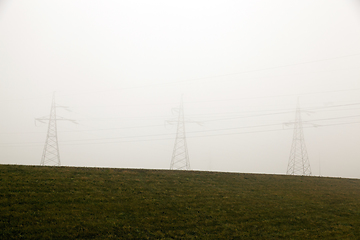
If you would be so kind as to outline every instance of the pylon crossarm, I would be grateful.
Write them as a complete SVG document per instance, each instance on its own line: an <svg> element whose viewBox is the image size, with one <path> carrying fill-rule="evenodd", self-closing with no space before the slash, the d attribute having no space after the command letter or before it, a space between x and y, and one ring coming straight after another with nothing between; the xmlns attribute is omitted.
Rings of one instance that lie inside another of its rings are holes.
<svg viewBox="0 0 360 240"><path fill-rule="evenodd" d="M70 121L76 123L77 123L76 121L72 119L68 119L60 117L59 117L55 119L53 118L38 118L34 120L41 121L47 121L51 120L62 121Z"/></svg>

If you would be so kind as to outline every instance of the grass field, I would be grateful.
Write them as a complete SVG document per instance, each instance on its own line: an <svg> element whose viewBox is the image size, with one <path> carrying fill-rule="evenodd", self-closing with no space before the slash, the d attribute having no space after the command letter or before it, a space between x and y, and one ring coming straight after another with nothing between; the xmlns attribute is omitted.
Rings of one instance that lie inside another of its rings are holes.
<svg viewBox="0 0 360 240"><path fill-rule="evenodd" d="M360 239L360 180L348 179L271 175L186 171L58 167L44 167L9 165L0 165L0 239Z"/></svg>

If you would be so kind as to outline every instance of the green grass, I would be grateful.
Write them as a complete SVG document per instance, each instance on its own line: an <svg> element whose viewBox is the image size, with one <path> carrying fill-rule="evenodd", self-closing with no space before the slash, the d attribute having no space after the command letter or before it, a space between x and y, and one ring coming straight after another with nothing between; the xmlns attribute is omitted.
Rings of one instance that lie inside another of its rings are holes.
<svg viewBox="0 0 360 240"><path fill-rule="evenodd" d="M360 180L348 179L271 175L182 171L92 168L16 166L18 165L0 165L0 239L222 239L360 239Z"/></svg>

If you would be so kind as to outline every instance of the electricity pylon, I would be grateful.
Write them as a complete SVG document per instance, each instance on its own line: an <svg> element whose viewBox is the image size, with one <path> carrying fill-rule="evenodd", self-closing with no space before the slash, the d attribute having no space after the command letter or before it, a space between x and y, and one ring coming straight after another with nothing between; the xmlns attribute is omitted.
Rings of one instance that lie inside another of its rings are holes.
<svg viewBox="0 0 360 240"><path fill-rule="evenodd" d="M200 124L199 122L191 121L185 121L184 114L183 100L181 96L180 108L173 109L178 113L178 119L176 120L170 120L166 122L169 123L177 123L177 130L175 142L173 151L172 156L170 167L171 170L190 170L190 164L186 138L185 123L188 122L196 123Z"/></svg>
<svg viewBox="0 0 360 240"><path fill-rule="evenodd" d="M299 102L299 98L297 104L294 126L293 139L287 170L287 175L311 175L311 171L309 159L305 143L303 130L301 116L301 111Z"/></svg>
<svg viewBox="0 0 360 240"><path fill-rule="evenodd" d="M48 130L46 139L41 160L40 165L44 166L45 165L61 166L60 156L59 149L57 133L57 121L59 120L63 120L70 121L74 123L76 123L74 120L61 118L62 117L57 117L56 112L56 108L63 108L67 109L67 107L61 106L56 105L55 100L55 93L53 93L51 108L50 115L49 117L44 117L35 119L35 120L43 123L48 120Z"/></svg>

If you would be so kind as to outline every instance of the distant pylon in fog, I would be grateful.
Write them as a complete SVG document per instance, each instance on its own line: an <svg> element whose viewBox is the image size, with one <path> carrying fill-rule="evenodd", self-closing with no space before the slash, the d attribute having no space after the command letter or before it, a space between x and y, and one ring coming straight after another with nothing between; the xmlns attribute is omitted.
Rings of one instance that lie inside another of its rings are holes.
<svg viewBox="0 0 360 240"><path fill-rule="evenodd" d="M176 120L171 120L166 122L171 123L177 123L177 130L175 142L173 151L172 156L170 167L171 170L190 170L190 164L186 138L185 123L188 122L196 123L200 124L199 122L191 121L185 121L184 114L183 100L181 96L180 108L173 109L178 113L178 119Z"/></svg>
<svg viewBox="0 0 360 240"><path fill-rule="evenodd" d="M36 120L40 122L42 122L49 121L48 126L48 130L45 144L41 160L40 165L45 166L43 165L61 166L60 156L59 149L57 133L57 121L59 120L63 120L70 121L76 123L74 120L61 118L57 118L56 112L56 108L60 107L65 109L68 107L58 106L56 105L55 100L55 93L53 93L50 115L51 116L47 117L37 118Z"/></svg>
<svg viewBox="0 0 360 240"><path fill-rule="evenodd" d="M294 127L293 138L287 170L287 175L311 175L311 171L309 159L305 143L303 130L301 116L301 111L299 101L298 99L295 118Z"/></svg>

